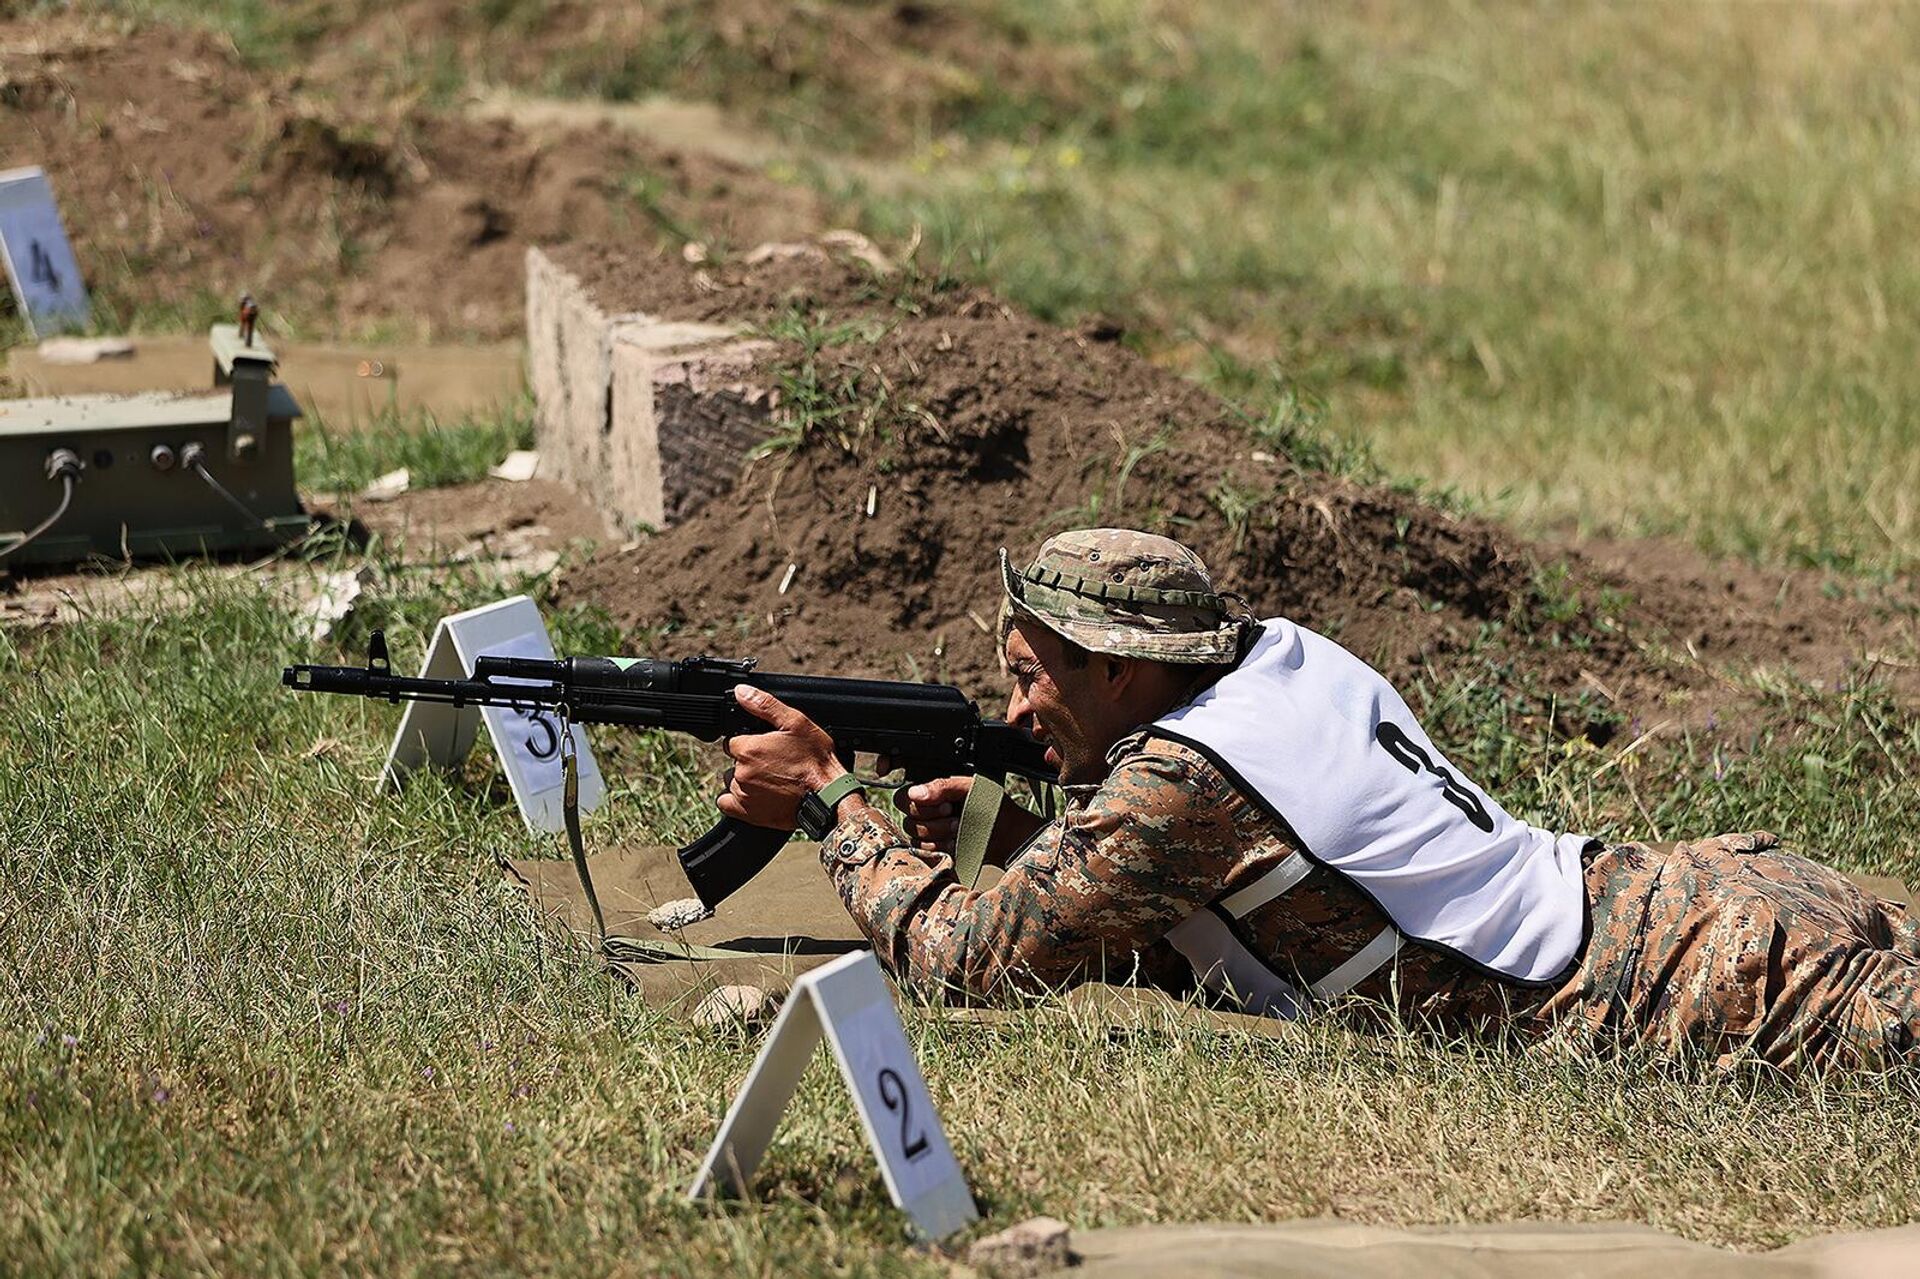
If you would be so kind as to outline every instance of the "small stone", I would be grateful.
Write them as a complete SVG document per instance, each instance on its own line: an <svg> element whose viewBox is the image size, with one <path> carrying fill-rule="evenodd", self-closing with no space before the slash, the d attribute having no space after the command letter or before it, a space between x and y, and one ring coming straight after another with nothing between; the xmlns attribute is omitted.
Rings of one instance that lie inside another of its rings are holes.
<svg viewBox="0 0 1920 1279"><path fill-rule="evenodd" d="M692 1020L696 1025L711 1028L753 1026L770 1020L776 1009L772 996L762 988L749 985L729 985L716 988L707 995L693 1011Z"/></svg>
<svg viewBox="0 0 1920 1279"><path fill-rule="evenodd" d="M411 483L410 468L402 467L376 478L360 493L363 499L369 501L389 501L399 497L409 491Z"/></svg>
<svg viewBox="0 0 1920 1279"><path fill-rule="evenodd" d="M648 923L662 931L672 931L685 928L711 917L712 913L698 898L686 898L669 901L658 906L648 913Z"/></svg>
<svg viewBox="0 0 1920 1279"><path fill-rule="evenodd" d="M966 1258L968 1264L997 1279L1031 1279L1072 1265L1069 1227L1057 1219L1043 1216L1032 1218L977 1241L969 1247Z"/></svg>
<svg viewBox="0 0 1920 1279"><path fill-rule="evenodd" d="M136 346L132 340L122 337L99 338L55 338L45 340L38 344L37 353L42 362L52 365L75 365L92 364L104 359L127 359L135 354Z"/></svg>

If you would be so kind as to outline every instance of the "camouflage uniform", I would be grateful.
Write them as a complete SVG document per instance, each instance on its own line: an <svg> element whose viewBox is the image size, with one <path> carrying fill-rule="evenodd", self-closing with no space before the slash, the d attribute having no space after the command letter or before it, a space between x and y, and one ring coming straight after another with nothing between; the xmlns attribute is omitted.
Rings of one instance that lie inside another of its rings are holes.
<svg viewBox="0 0 1920 1279"><path fill-rule="evenodd" d="M1350 990L1353 996L1453 1031L1502 1025L1601 1046L1618 1040L1730 1058L1744 1049L1781 1066L1872 1063L1909 1055L1920 1031L1920 935L1902 907L1877 899L1835 872L1777 850L1777 841L1763 833L1666 846L1593 844L1584 860L1592 930L1573 970L1551 984L1528 985L1490 973L1449 952L1413 944ZM1066 788L1066 810L1014 856L997 886L977 892L959 883L948 855L917 850L895 825L866 808L821 843L822 860L852 916L901 979L961 998L992 998L1098 980L1141 980L1183 992L1193 986L1192 968L1163 939L1187 916L1265 875L1295 853L1294 835L1194 749L1140 730L1114 745L1101 784ZM1093 651L1213 664L1234 659L1243 625L1226 617L1196 556L1166 539L1108 529L1053 538L1025 575L1001 559L1011 607ZM1241 941L1273 970L1304 989L1345 962L1391 921L1339 872L1317 865L1291 889L1236 921ZM1095 575L1109 587L1105 600L1087 594Z"/></svg>
<svg viewBox="0 0 1920 1279"><path fill-rule="evenodd" d="M1745 1051L1782 1067L1831 1064L1872 1066L1913 1058L1920 1027L1920 928L1904 906L1877 897L1836 871L1781 850L1775 835L1757 832L1672 844L1629 843L1599 850L1586 867L1592 932L1579 972L1533 1015L1536 1023L1570 1039L1604 1047L1623 1040L1665 1050L1707 1053L1725 1064Z"/></svg>

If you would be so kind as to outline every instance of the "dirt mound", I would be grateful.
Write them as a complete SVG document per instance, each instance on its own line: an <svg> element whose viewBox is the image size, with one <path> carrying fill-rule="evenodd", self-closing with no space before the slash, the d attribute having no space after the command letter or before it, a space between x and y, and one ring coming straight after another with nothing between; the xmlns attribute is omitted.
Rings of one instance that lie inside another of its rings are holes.
<svg viewBox="0 0 1920 1279"><path fill-rule="evenodd" d="M414 330L419 337L512 335L521 327L525 246L581 237L619 242L643 254L685 237L745 245L814 229L822 220L812 196L712 158L664 150L611 128L543 132L537 139L507 123L441 116L411 107L356 117L303 95L297 80L262 77L211 36L157 26L133 31L26 21L0 23L0 167L38 163L49 171L83 269L109 311L188 314L197 322L248 288L291 333Z"/></svg>
<svg viewBox="0 0 1920 1279"><path fill-rule="evenodd" d="M559 254L610 306L677 318L756 318L789 344L774 371L788 397L787 431L798 430L797 405L812 405L811 431L793 447L752 464L735 492L675 527L573 571L563 586L570 598L602 604L628 627L663 629L635 640L680 655L701 650L759 656L772 665L957 681L985 700L1000 695L992 628L1000 595L994 553L1003 545L1026 557L1046 534L1075 524L1125 524L1167 533L1199 550L1221 583L1263 614L1286 613L1334 636L1398 681L1495 667L1516 692L1555 702L1559 727L1603 739L1634 712L1703 717L1735 700L1713 662L1795 663L1822 679L1866 644L1910 642L1910 612L1887 617L1870 604L1826 599L1812 581L1773 611L1672 575L1633 576L1631 562L1603 568L1569 553L1544 554L1481 520L1447 513L1409 495L1311 471L1291 462L1284 439L1260 440L1232 409L1198 386L1150 365L1103 330L1056 331L975 289L877 276L857 263L803 257L688 272L629 262L616 251L577 245ZM1675 691L1698 694L1676 711Z"/></svg>
<svg viewBox="0 0 1920 1279"><path fill-rule="evenodd" d="M915 0L870 4L794 5L778 0L664 0L643 6L592 4L571 0L533 5L475 5L455 0L415 0L378 6L362 3L355 27L366 39L325 41L313 47L310 75L339 84L370 75L404 76L406 58L453 60L475 82L515 86L529 92L622 102L660 93L713 102L744 113L768 112L790 127L823 113L822 104L860 103L853 140L865 146L897 145L959 126L990 102L1004 111L1043 110L1050 104L1078 102L1093 50L1033 39L1020 16Z"/></svg>

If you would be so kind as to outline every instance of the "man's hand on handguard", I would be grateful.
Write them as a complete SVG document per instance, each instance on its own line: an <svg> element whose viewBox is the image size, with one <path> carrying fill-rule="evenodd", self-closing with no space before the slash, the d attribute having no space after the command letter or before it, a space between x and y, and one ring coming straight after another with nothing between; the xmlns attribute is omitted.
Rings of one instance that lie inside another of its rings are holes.
<svg viewBox="0 0 1920 1279"><path fill-rule="evenodd" d="M734 765L728 776L728 790L716 800L722 814L764 828L791 830L796 826L799 803L809 792L818 791L847 771L835 756L832 739L803 713L760 689L741 684L733 690L740 705L772 727L767 733L730 736L724 746Z"/></svg>

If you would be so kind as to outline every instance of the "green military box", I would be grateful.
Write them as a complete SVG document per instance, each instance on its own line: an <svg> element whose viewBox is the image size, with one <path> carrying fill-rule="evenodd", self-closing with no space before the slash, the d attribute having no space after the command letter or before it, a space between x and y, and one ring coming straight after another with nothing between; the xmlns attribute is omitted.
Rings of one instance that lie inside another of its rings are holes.
<svg viewBox="0 0 1920 1279"><path fill-rule="evenodd" d="M275 361L270 350L237 325L216 325L211 332L214 389L205 394L88 395L0 401L0 567L71 562L91 556L140 559L184 557L219 551L272 549L305 534L312 525L295 492L291 423L302 412L287 388L274 381ZM60 509L66 507L49 527L24 545L18 540Z"/></svg>

